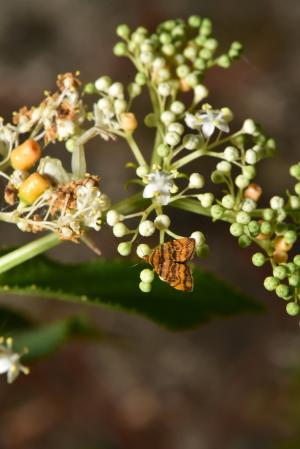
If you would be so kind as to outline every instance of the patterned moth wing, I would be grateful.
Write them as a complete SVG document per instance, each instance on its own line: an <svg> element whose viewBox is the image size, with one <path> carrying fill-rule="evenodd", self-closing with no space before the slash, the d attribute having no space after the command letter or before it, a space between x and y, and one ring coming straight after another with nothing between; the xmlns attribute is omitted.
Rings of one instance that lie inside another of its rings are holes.
<svg viewBox="0 0 300 449"><path fill-rule="evenodd" d="M185 262L191 259L193 256L195 248L195 240L190 238L181 238L183 239L178 239L167 242L155 248L149 256L144 257L145 260L152 265L154 269L161 279L177 290L186 291L192 291L193 287L193 281L191 271Z"/></svg>

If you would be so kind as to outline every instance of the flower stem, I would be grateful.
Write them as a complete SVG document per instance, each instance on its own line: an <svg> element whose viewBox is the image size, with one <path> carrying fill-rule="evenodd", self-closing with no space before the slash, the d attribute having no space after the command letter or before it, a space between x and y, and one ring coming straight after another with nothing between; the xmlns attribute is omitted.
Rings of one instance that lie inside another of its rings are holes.
<svg viewBox="0 0 300 449"><path fill-rule="evenodd" d="M132 136L131 134L126 134L126 137L125 137L134 155L137 161L140 166L146 166L147 164L136 142Z"/></svg>
<svg viewBox="0 0 300 449"><path fill-rule="evenodd" d="M0 258L0 274L26 261L47 250L56 246L61 242L56 234L52 233L40 238L35 240L1 257Z"/></svg>

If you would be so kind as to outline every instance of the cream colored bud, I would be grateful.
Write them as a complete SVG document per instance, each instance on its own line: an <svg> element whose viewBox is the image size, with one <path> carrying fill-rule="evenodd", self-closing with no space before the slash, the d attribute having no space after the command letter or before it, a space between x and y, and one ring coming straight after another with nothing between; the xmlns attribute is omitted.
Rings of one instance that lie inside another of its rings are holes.
<svg viewBox="0 0 300 449"><path fill-rule="evenodd" d="M122 113L120 118L121 122L121 125L125 132L130 133L131 133L137 128L138 124L135 114L130 112L126 112Z"/></svg>

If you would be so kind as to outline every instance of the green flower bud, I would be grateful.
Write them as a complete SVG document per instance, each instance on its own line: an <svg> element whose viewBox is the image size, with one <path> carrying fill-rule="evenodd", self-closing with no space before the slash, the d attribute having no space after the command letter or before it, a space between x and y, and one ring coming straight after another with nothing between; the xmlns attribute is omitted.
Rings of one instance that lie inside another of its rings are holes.
<svg viewBox="0 0 300 449"><path fill-rule="evenodd" d="M164 158L168 156L170 152L170 147L168 145L164 144L160 144L157 148L157 153L160 157Z"/></svg>
<svg viewBox="0 0 300 449"><path fill-rule="evenodd" d="M224 196L221 201L222 202L222 206L227 209L232 209L234 207L235 203L235 199L232 195L228 194Z"/></svg>
<svg viewBox="0 0 300 449"><path fill-rule="evenodd" d="M131 97L135 97L141 94L142 91L141 86L136 83L131 83L130 85L129 83L128 90L129 94Z"/></svg>
<svg viewBox="0 0 300 449"><path fill-rule="evenodd" d="M141 244L137 246L136 252L138 257L143 258L151 253L151 248L146 244Z"/></svg>
<svg viewBox="0 0 300 449"><path fill-rule="evenodd" d="M203 143L203 137L199 135L190 134L186 134L183 139L183 143L186 149L188 150L192 150L196 149L202 145Z"/></svg>
<svg viewBox="0 0 300 449"><path fill-rule="evenodd" d="M297 267L293 262L288 262L286 265L286 266L290 273L294 273L298 272L298 268Z"/></svg>
<svg viewBox="0 0 300 449"><path fill-rule="evenodd" d="M120 255L122 256L126 256L130 255L132 246L130 242L122 242L118 245L117 249Z"/></svg>
<svg viewBox="0 0 300 449"><path fill-rule="evenodd" d="M179 78L184 78L190 73L190 69L188 65L183 64L183 65L178 66L176 70L176 73Z"/></svg>
<svg viewBox="0 0 300 449"><path fill-rule="evenodd" d="M116 34L120 37L125 39L129 37L130 33L130 29L128 25L124 24L122 24L118 26L116 30Z"/></svg>
<svg viewBox="0 0 300 449"><path fill-rule="evenodd" d="M224 177L223 173L217 170L216 170L211 173L211 181L216 184L224 183Z"/></svg>
<svg viewBox="0 0 300 449"><path fill-rule="evenodd" d="M201 35L206 36L210 35L212 30L212 23L210 19L206 18L205 17L202 21L199 32Z"/></svg>
<svg viewBox="0 0 300 449"><path fill-rule="evenodd" d="M214 195L211 193L206 193L198 195L198 198L202 206L202 207L207 208L211 207L214 200Z"/></svg>
<svg viewBox="0 0 300 449"><path fill-rule="evenodd" d="M152 287L151 284L151 283L144 282L140 282L139 285L140 290L145 293L149 293L150 292Z"/></svg>
<svg viewBox="0 0 300 449"><path fill-rule="evenodd" d="M250 237L245 234L241 236L240 236L238 241L239 245L241 248L245 248L251 245L252 242Z"/></svg>
<svg viewBox="0 0 300 449"><path fill-rule="evenodd" d="M183 52L184 57L192 61L194 61L196 59L197 55L198 52L196 47L192 46L189 46L185 48Z"/></svg>
<svg viewBox="0 0 300 449"><path fill-rule="evenodd" d="M235 237L240 237L244 232L244 226L242 224L238 223L232 223L230 227L230 233Z"/></svg>
<svg viewBox="0 0 300 449"><path fill-rule="evenodd" d="M165 55L170 56L174 55L176 50L175 51L175 46L171 44L166 44L162 46L162 51Z"/></svg>
<svg viewBox="0 0 300 449"><path fill-rule="evenodd" d="M159 38L160 42L164 45L169 44L172 42L172 38L171 34L167 33L168 32L164 32L160 34Z"/></svg>
<svg viewBox="0 0 300 449"><path fill-rule="evenodd" d="M188 23L190 27L195 28L199 28L201 24L201 17L197 15L193 15L188 18Z"/></svg>
<svg viewBox="0 0 300 449"><path fill-rule="evenodd" d="M108 76L103 76L99 78L95 81L95 86L97 90L106 92L110 86L111 86L112 82L111 78Z"/></svg>
<svg viewBox="0 0 300 449"><path fill-rule="evenodd" d="M288 286L284 284L279 284L276 288L276 292L277 296L281 298L286 299L288 298L290 294L290 290Z"/></svg>
<svg viewBox="0 0 300 449"><path fill-rule="evenodd" d="M224 212L224 208L218 205L213 205L210 210L212 217L212 218L216 220L221 218L223 216Z"/></svg>
<svg viewBox="0 0 300 449"><path fill-rule="evenodd" d="M300 182L294 185L296 186L294 187L296 194L300 196Z"/></svg>
<svg viewBox="0 0 300 449"><path fill-rule="evenodd" d="M300 164L296 164L291 166L289 171L291 176L295 177L298 180L300 180Z"/></svg>
<svg viewBox="0 0 300 449"><path fill-rule="evenodd" d="M213 55L213 52L207 48L204 48L200 50L199 54L200 58L205 59L203 60L207 60L206 61L211 59Z"/></svg>
<svg viewBox="0 0 300 449"><path fill-rule="evenodd" d="M266 290L270 291L274 291L279 284L279 280L276 278L272 276L269 276L265 278L264 282L264 286Z"/></svg>
<svg viewBox="0 0 300 449"><path fill-rule="evenodd" d="M275 215L275 214L274 210L273 210L269 208L268 208L263 211L263 219L266 221L272 221L274 219Z"/></svg>
<svg viewBox="0 0 300 449"><path fill-rule="evenodd" d="M174 114L179 115L183 114L185 110L185 105L180 101L176 101L171 104L170 109Z"/></svg>
<svg viewBox="0 0 300 449"><path fill-rule="evenodd" d="M84 93L89 94L93 94L97 91L96 90L94 83L90 83L92 82L88 83L84 86Z"/></svg>
<svg viewBox="0 0 300 449"><path fill-rule="evenodd" d="M273 230L272 225L268 222L264 222L266 221L262 222L260 228L262 233L266 235L271 234Z"/></svg>
<svg viewBox="0 0 300 449"><path fill-rule="evenodd" d="M252 262L256 267L260 267L263 266L267 259L266 258L263 253L258 252L254 254L253 254L252 258Z"/></svg>
<svg viewBox="0 0 300 449"><path fill-rule="evenodd" d="M295 231L289 230L291 231L287 231L284 235L284 240L289 244L294 244L296 242L297 238L297 233Z"/></svg>
<svg viewBox="0 0 300 449"><path fill-rule="evenodd" d="M296 255L293 260L294 264L298 267L300 267L300 255Z"/></svg>
<svg viewBox="0 0 300 449"><path fill-rule="evenodd" d="M180 123L174 122L170 124L168 128L168 132L175 132L179 135L182 135L184 132L184 126Z"/></svg>
<svg viewBox="0 0 300 449"><path fill-rule="evenodd" d="M217 60L217 65L218 65L223 68L229 68L231 64L231 62L230 58L226 55L224 55L220 56Z"/></svg>
<svg viewBox="0 0 300 449"><path fill-rule="evenodd" d="M146 84L147 80L147 78L145 74L140 72L136 74L135 78L135 82L140 86L142 86Z"/></svg>
<svg viewBox="0 0 300 449"><path fill-rule="evenodd" d="M226 161L222 161L218 163L216 167L217 169L217 171L227 174L230 173L232 167L230 163Z"/></svg>
<svg viewBox="0 0 300 449"><path fill-rule="evenodd" d="M160 230L165 230L169 228L171 223L169 216L164 214L160 214L155 218L154 223L155 227Z"/></svg>
<svg viewBox="0 0 300 449"><path fill-rule="evenodd" d="M300 283L300 276L297 274L293 274L289 277L288 281L290 286L294 287L296 287L294 288L299 287Z"/></svg>
<svg viewBox="0 0 300 449"><path fill-rule="evenodd" d="M231 162L237 160L239 157L239 153L238 149L232 146L229 146L225 148L224 153L224 157L227 161Z"/></svg>
<svg viewBox="0 0 300 449"><path fill-rule="evenodd" d="M199 70L200 71L204 71L207 65L206 61L203 59L198 57L195 61L194 64L195 69Z"/></svg>
<svg viewBox="0 0 300 449"><path fill-rule="evenodd" d="M287 313L291 316L295 316L299 314L300 308L298 304L294 302L291 302L286 305L286 309Z"/></svg>
<svg viewBox="0 0 300 449"><path fill-rule="evenodd" d="M147 283L151 283L154 279L154 271L147 268L140 272L140 278L142 282Z"/></svg>
<svg viewBox="0 0 300 449"><path fill-rule="evenodd" d="M242 172L245 177L250 180L254 178L256 174L256 170L255 167L251 166L245 166L242 168Z"/></svg>
<svg viewBox="0 0 300 449"><path fill-rule="evenodd" d="M190 238L193 238L195 240L197 248L198 247L200 247L205 244L205 236L202 232L198 231L194 231L190 236Z"/></svg>
<svg viewBox="0 0 300 449"><path fill-rule="evenodd" d="M218 42L217 40L213 38L209 38L209 40L208 38L204 44L204 46L210 50L215 51L218 46Z"/></svg>
<svg viewBox="0 0 300 449"><path fill-rule="evenodd" d="M193 72L189 74L188 74L186 78L186 81L188 85L192 87L196 87L199 83L200 79L199 74L198 72Z"/></svg>
<svg viewBox="0 0 300 449"><path fill-rule="evenodd" d="M123 42L118 42L113 48L113 52L115 56L123 56L127 54L128 50L127 45Z"/></svg>
<svg viewBox="0 0 300 449"><path fill-rule="evenodd" d="M287 269L283 266L279 266L281 265L274 267L273 272L273 274L277 279L282 280L286 278L287 274Z"/></svg>
<svg viewBox="0 0 300 449"><path fill-rule="evenodd" d="M237 213L236 218L236 222L245 225L249 223L251 219L249 214L243 211L241 211Z"/></svg>
<svg viewBox="0 0 300 449"><path fill-rule="evenodd" d="M250 221L248 225L248 229L250 233L253 237L256 237L260 232L260 225L257 221L253 220L251 221Z"/></svg>
<svg viewBox="0 0 300 449"><path fill-rule="evenodd" d="M113 232L114 236L120 238L124 236L128 233L128 229L124 223L116 223L113 227Z"/></svg>
<svg viewBox="0 0 300 449"><path fill-rule="evenodd" d="M289 204L292 209L299 209L300 207L300 198L298 196L292 195L289 198Z"/></svg>
<svg viewBox="0 0 300 449"><path fill-rule="evenodd" d="M237 187L241 189L245 189L249 184L250 182L248 178L247 178L243 175L238 175L235 179L235 183Z"/></svg>

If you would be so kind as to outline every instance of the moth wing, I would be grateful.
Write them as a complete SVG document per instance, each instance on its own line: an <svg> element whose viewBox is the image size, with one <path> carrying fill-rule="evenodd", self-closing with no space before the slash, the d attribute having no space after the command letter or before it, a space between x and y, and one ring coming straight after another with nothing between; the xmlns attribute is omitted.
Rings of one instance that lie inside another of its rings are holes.
<svg viewBox="0 0 300 449"><path fill-rule="evenodd" d="M170 260L177 262L184 262L191 259L193 257L195 249L195 240L191 238L182 238L167 242L163 244L159 247L161 255L165 258L167 254Z"/></svg>
<svg viewBox="0 0 300 449"><path fill-rule="evenodd" d="M193 280L191 272L188 266L184 263L171 262L167 264L162 264L161 268L158 273L161 279L166 282L171 286L176 289L182 291L193 291Z"/></svg>

